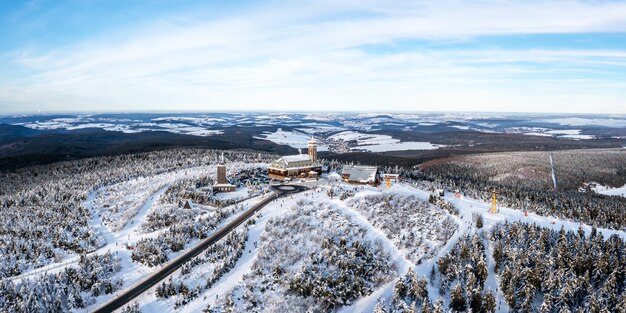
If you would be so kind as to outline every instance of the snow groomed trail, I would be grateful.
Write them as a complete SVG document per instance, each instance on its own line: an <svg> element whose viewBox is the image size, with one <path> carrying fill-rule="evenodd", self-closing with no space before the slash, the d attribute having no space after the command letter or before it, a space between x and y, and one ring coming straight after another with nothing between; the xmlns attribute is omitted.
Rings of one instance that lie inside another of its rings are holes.
<svg viewBox="0 0 626 313"><path fill-rule="evenodd" d="M260 217L257 219L255 224L250 226L244 252L235 265L236 266L219 279L212 287L205 291L202 295L185 306L183 310L186 312L200 312L209 305L214 306L219 298L222 298L224 294L234 287L240 282L245 274L249 273L258 253L258 243L267 223L270 219L281 215L294 205L302 198L292 197L285 197L272 201L259 211ZM147 310L146 312L159 312ZM303 193L298 195L304 195Z"/></svg>
<svg viewBox="0 0 626 313"><path fill-rule="evenodd" d="M466 222L457 216L450 215L457 224L458 228L448 240L438 251L434 257L427 259L422 259L422 263L418 265L411 262L404 256L400 262L392 256L392 260L398 262L400 266L397 278L373 291L369 296L360 299L351 305L345 307L338 311L339 313L360 312L372 312L380 299L384 298L387 303L392 296L396 283L406 275L411 268L419 277L428 276L432 267L440 257L444 255L449 251L462 235L466 233L468 226ZM379 229L375 227L360 214L353 210L347 207L342 203L348 213L360 216L359 224L372 232L377 233L386 244L384 246L389 250L400 252L390 239ZM382 189L381 192L387 192L404 194L416 196L423 200L427 200L430 193L404 185L395 185L388 189ZM427 285L429 295L437 295L439 290L430 284ZM372 188L364 187L365 191L360 193L370 194L378 192ZM355 197L363 195L356 194Z"/></svg>
<svg viewBox="0 0 626 313"><path fill-rule="evenodd" d="M222 228L218 230L195 246L168 263L161 268L133 286L129 288L122 294L109 301L93 311L95 313L112 312L130 301L155 285L177 270L183 264L199 254L211 245L218 241L251 217L255 213L273 200L288 194L305 190L307 188L300 186L296 186L292 189L282 191L280 185L273 194L265 198L251 208L241 214L231 222Z"/></svg>
<svg viewBox="0 0 626 313"><path fill-rule="evenodd" d="M494 264L490 242L487 236L495 225L506 222L526 222L559 231L563 226L567 230L576 230L581 226L588 236L591 231L591 226L558 218L541 216L531 213L526 216L523 211L499 206L499 214L488 213L489 203L466 197L457 198L451 193L446 193L444 199L452 203L459 211L459 216L450 215L458 227L451 237L440 247L433 258L423 258L419 264L412 263L384 232L375 226L364 216L350 207L345 202L338 199L329 199L325 193L330 187L328 181L320 180L301 184L318 189L314 192L307 192L271 202L260 211L262 215L255 225L250 226L244 252L232 269L218 280L214 285L188 304L178 310L182 312L200 312L209 305L214 306L217 300L242 281L244 275L250 272L258 251L256 245L269 219L282 214L300 199L309 199L327 202L351 220L367 230L367 236L369 240L381 242L391 261L397 265L398 277L374 290L371 294L339 310L339 312L371 312L382 297L388 303L393 294L395 284L411 269L420 277L429 277L431 270L439 258L449 252L462 236L477 233L483 238L489 271L485 289L495 291L498 312L505 312L509 311L499 286L498 277L493 270ZM98 228L99 233L103 235L108 243L96 251L125 250L117 244L126 240L136 241L135 235L146 236L137 232L140 223L129 223L117 233L107 232L108 227ZM355 193L355 197L384 193L394 193L416 196L426 201L431 193L406 183L397 183L388 188L382 187L376 188L367 186L359 187ZM157 299L148 292L144 292L139 299L143 312L159 312L172 309L169 302ZM160 189L147 198L132 220L141 221L149 212L155 201L165 189ZM615 234L626 240L626 232L602 228L596 230L606 237ZM429 283L427 287L432 302L440 298L438 287ZM473 215L478 213L483 216L483 229L477 229L473 220ZM132 263L126 251L121 255L123 264ZM138 277L131 278L132 288L143 283ZM235 219L239 218L242 214L235 214L221 225L226 225ZM334 186L352 190L354 186L340 183ZM95 215L91 225L102 225L102 221ZM152 275L152 272L138 271L135 275ZM449 297L443 297L445 307L449 306ZM114 296L97 299L100 304ZM162 271L166 265L162 265L158 271ZM216 232L224 227L220 226ZM171 275L174 271L163 277Z"/></svg>
<svg viewBox="0 0 626 313"><path fill-rule="evenodd" d="M338 312L363 312L372 311L378 299L382 297L391 298L394 287L398 280L406 274L413 265L407 258L384 233L384 232L373 225L362 215L356 211L347 207L343 201L336 199L331 201L336 208L358 225L367 230L367 239L373 242L379 240L387 253L389 253L391 261L398 266L398 278L395 279L383 285L377 289L368 296L357 301L352 305L344 308Z"/></svg>
<svg viewBox="0 0 626 313"><path fill-rule="evenodd" d="M88 256L109 252L122 251L126 252L128 250L122 248L126 242L136 242L144 236L137 236L141 223L128 223L120 232L116 233L112 232L103 222L99 213L94 211L93 202L97 193L103 190L103 187L89 193L84 205L89 209L92 214L92 218L90 223L97 233L103 237L103 245L97 249L86 254ZM58 263L53 263L12 278L17 280L37 275L46 274L52 274L61 271L67 267L76 264L80 259L80 255L77 255ZM140 209L133 219L133 221L142 221L150 210L154 204L165 191L168 186L166 186L149 195L141 206Z"/></svg>
<svg viewBox="0 0 626 313"><path fill-rule="evenodd" d="M506 222L522 222L534 224L557 231L563 227L566 231L573 231L582 227L586 235L590 234L592 227L586 224L552 217L548 217L530 213L526 216L523 211L499 206L499 212L495 214L487 212L492 204L467 197L456 198L453 193L446 193L444 199L452 203L459 211L459 217L453 216L459 227L453 235L438 252L435 257L422 261L420 265L413 264L407 260L403 260L402 264L408 264L407 269L401 268L399 277L392 282L381 286L370 295L359 300L354 303L338 311L342 313L353 312L371 312L381 297L388 303L393 293L393 289L397 280L402 278L409 267L414 270L418 277L428 277L431 269L440 257L448 253L463 235L478 233L482 236L486 251L489 273L485 286L486 291L490 289L495 292L498 313L510 312L499 286L498 278L494 270L494 264L490 242L486 237L494 225ZM426 200L431 193L405 183L401 183L392 186L388 189L379 189L366 187L360 193L372 194L370 193L388 192L414 195ZM607 238L614 234L626 240L626 232L622 231L602 228L596 228ZM429 283L427 286L431 301L435 301L439 294L438 288ZM473 214L481 214L483 218L483 228L477 229L473 220ZM444 304L447 308L450 300L444 297ZM360 221L368 223L366 219Z"/></svg>

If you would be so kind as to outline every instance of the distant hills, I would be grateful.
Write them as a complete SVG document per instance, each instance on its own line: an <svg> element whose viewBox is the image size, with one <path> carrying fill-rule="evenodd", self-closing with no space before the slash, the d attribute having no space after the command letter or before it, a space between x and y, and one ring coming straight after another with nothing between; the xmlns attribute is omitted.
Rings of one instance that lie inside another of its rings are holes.
<svg viewBox="0 0 626 313"><path fill-rule="evenodd" d="M592 148L626 147L626 116L606 115L582 116L578 115L477 113L398 113L376 114L336 113L252 113L196 113L174 114L167 113L71 114L0 116L0 170L77 158L182 147L199 147L221 149L245 149L271 152L278 154L297 153L297 149L306 145L307 138L316 137L325 148L320 157L366 163L412 165L435 158L482 152L511 151L535 151Z"/></svg>

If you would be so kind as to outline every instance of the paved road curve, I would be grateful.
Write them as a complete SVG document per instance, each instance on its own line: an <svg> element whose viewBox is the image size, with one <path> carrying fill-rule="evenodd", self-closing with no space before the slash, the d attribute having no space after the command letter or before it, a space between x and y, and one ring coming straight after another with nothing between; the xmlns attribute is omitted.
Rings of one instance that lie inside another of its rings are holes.
<svg viewBox="0 0 626 313"><path fill-rule="evenodd" d="M133 285L133 286L122 294L112 299L92 312L96 313L113 312L161 281L178 269L186 262L195 257L225 236L234 229L248 219L255 213L273 200L288 194L304 191L309 188L297 185L281 185L274 187L275 191L274 194L264 199L243 213L234 220L220 229L188 251L179 256L164 266L156 272L149 275L142 281Z"/></svg>

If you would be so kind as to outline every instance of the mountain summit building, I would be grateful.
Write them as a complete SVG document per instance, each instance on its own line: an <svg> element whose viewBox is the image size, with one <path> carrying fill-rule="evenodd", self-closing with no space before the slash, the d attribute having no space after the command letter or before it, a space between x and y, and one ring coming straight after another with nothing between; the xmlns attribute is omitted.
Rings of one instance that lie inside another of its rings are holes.
<svg viewBox="0 0 626 313"><path fill-rule="evenodd" d="M308 154L302 154L284 156L274 161L268 168L268 173L271 178L282 180L288 177L316 176L321 174L322 166L317 159L317 142L312 137L308 142Z"/></svg>

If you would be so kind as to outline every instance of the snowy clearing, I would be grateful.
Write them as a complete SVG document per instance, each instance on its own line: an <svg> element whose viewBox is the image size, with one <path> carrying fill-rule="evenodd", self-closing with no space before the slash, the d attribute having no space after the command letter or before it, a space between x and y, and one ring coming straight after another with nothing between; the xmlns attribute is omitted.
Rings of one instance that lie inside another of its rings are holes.
<svg viewBox="0 0 626 313"><path fill-rule="evenodd" d="M344 131L328 137L329 140L341 141L344 142L355 141L356 145L349 148L353 150L365 150L373 152L397 151L404 150L430 150L439 148L442 145L435 145L428 142L403 142L388 135L374 134L369 134L352 131Z"/></svg>
<svg viewBox="0 0 626 313"><path fill-rule="evenodd" d="M275 143L281 145L287 145L297 149L306 149L308 146L308 142L312 136L303 132L291 131L283 131L280 127L273 133L267 132L263 133L258 136L254 136L254 138L259 139L267 140ZM325 145L321 144L318 147L318 151L327 151L328 148Z"/></svg>
<svg viewBox="0 0 626 313"><path fill-rule="evenodd" d="M592 189L596 192L600 194L617 196L626 197L626 185L625 185L621 187L614 188L603 186L599 184L596 183L592 183L589 185L593 185Z"/></svg>

